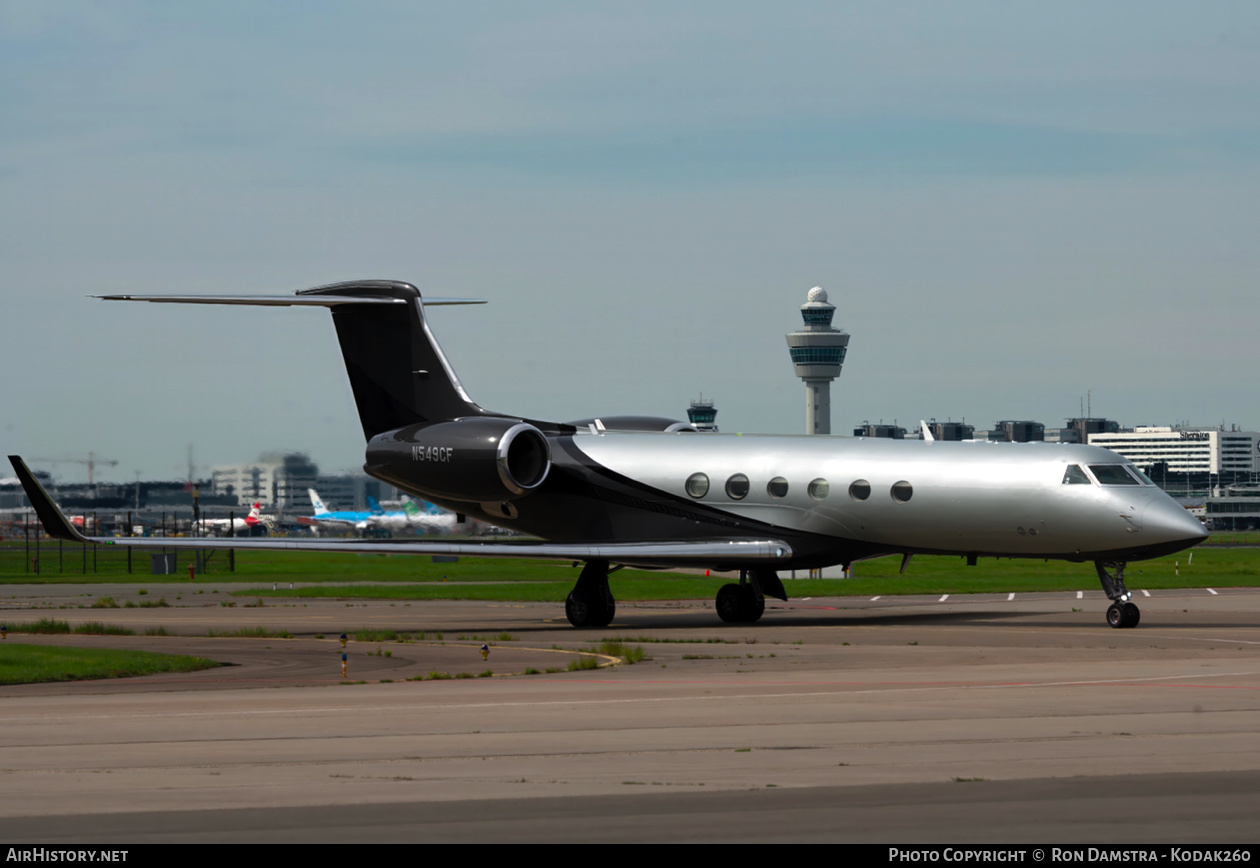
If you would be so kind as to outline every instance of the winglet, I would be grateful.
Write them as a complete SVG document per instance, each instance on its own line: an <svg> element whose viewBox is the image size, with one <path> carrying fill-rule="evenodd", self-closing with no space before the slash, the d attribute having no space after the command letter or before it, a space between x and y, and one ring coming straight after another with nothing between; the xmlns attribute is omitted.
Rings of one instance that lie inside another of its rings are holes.
<svg viewBox="0 0 1260 868"><path fill-rule="evenodd" d="M46 532L54 538L73 542L88 543L93 541L80 533L57 507L48 494L19 456L10 455L9 459L24 489Z"/></svg>
<svg viewBox="0 0 1260 868"><path fill-rule="evenodd" d="M923 440L929 442L934 442L935 439L930 430L925 420L920 420L920 428Z"/></svg>

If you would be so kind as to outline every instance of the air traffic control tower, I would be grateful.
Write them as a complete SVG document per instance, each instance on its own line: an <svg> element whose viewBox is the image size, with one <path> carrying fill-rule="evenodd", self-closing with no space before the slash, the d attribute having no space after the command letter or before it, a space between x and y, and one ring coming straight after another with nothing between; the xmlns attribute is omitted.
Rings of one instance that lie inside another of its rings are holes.
<svg viewBox="0 0 1260 868"><path fill-rule="evenodd" d="M789 333L786 337L796 376L806 383L806 434L830 434L830 385L832 380L840 376L850 336L847 332L833 328L831 324L835 307L829 303L826 291L820 287L815 287L808 292L807 302L800 308L804 329Z"/></svg>
<svg viewBox="0 0 1260 868"><path fill-rule="evenodd" d="M690 422L698 432L706 432L717 433L719 429L715 423L717 411L713 401L704 401L702 394L700 400L693 400L687 412Z"/></svg>

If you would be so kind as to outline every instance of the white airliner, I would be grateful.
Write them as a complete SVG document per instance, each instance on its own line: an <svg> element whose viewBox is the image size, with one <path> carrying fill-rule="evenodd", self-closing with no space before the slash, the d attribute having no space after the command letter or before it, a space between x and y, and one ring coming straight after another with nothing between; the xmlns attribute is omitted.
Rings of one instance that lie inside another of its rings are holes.
<svg viewBox="0 0 1260 868"><path fill-rule="evenodd" d="M1113 627L1135 627L1140 616L1123 579L1126 562L1174 553L1206 539L1204 527L1120 455L1090 445L917 441L811 436L747 436L693 433L685 422L628 415L561 424L488 411L470 399L428 327L426 305L473 303L464 299L423 299L411 283L365 280L318 287L287 296L109 296L105 299L175 303L326 307L331 311L367 443L365 469L371 476L447 509L542 538L543 543L500 543L309 540L152 540L87 538L66 521L19 458L10 458L48 533L64 539L105 544L391 552L580 560L586 564L566 602L566 615L575 626L607 626L616 614L607 574L616 566L697 567L740 574L717 593L716 609L725 621L750 622L762 617L766 595L787 599L777 570L814 568L891 555L901 555L903 571L912 554L956 555L973 565L980 557L1056 559L1093 564L1111 604L1106 621Z"/></svg>
<svg viewBox="0 0 1260 868"><path fill-rule="evenodd" d="M311 500L314 515L307 518L302 522L320 526L351 529L362 531L370 527L373 513L364 511L337 511L329 510L316 490L308 487L308 494Z"/></svg>
<svg viewBox="0 0 1260 868"><path fill-rule="evenodd" d="M244 518L236 518L202 519L196 523L196 530L201 533L208 533L225 534L250 533L255 528L264 524L261 515L261 502L255 502L249 513Z"/></svg>
<svg viewBox="0 0 1260 868"><path fill-rule="evenodd" d="M414 530L422 532L438 534L452 532L457 522L457 517L454 513L441 511L434 509L422 509L413 501L407 501L402 510L383 510L374 499L369 498L369 503L373 508L371 519L372 526L390 530Z"/></svg>

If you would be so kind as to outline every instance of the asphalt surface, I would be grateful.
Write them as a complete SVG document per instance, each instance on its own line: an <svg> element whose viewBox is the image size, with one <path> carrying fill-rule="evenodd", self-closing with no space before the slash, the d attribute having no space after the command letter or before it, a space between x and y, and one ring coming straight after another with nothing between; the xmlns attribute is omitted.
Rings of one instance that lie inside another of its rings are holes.
<svg viewBox="0 0 1260 868"><path fill-rule="evenodd" d="M103 681L0 687L0 836L13 843L512 841L865 841L883 843L1256 843L1260 835L1260 590L1236 589L1138 592L1143 623L1132 631L1107 628L1101 593L813 600L771 604L757 625L724 625L706 603L622 604L607 630L572 631L560 605L314 601L225 608L222 596L150 586L147 600L165 596L172 608L77 609L103 595L140 603L134 586L5 587L0 616L9 624L46 617L165 629L175 636L32 636L10 633L7 641L141 648L205 656L230 665L198 673ZM425 632L423 641L350 643L344 683L337 634L364 629ZM643 649L649 658L631 666L596 648L609 637ZM244 628L290 631L294 639L208 637ZM603 669L566 671L581 656L597 656Z"/></svg>

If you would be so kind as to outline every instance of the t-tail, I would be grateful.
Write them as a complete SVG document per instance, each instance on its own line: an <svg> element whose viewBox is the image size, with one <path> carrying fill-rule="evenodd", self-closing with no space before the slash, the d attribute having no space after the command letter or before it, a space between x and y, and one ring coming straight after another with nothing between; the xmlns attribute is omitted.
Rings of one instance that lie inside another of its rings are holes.
<svg viewBox="0 0 1260 868"><path fill-rule="evenodd" d="M428 327L425 306L485 303L481 300L441 298L423 300L418 289L410 283L390 280L359 280L316 287L286 296L200 296L108 295L103 299L168 303L218 304L272 306L320 306L330 308L366 440L402 427L491 414L472 402Z"/></svg>
<svg viewBox="0 0 1260 868"><path fill-rule="evenodd" d="M488 412L471 400L431 332L426 319L426 305L485 303L476 299L423 298L411 283L388 280L362 280L325 285L286 296L235 295L231 296L111 295L103 299L165 303L327 307L331 311L367 444L364 468L369 475L428 500L500 504L525 495L543 484L551 464L550 446L545 431L574 430L570 427ZM510 516L512 509L496 507L496 515Z"/></svg>
<svg viewBox="0 0 1260 868"><path fill-rule="evenodd" d="M401 303L341 304L330 307L366 439L405 426L487 414L467 394L429 328L420 292L410 283L382 280L341 283L298 292L302 298L331 297L360 299L393 300Z"/></svg>

